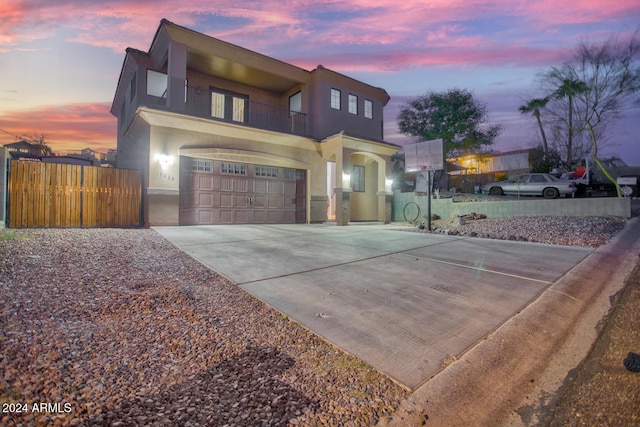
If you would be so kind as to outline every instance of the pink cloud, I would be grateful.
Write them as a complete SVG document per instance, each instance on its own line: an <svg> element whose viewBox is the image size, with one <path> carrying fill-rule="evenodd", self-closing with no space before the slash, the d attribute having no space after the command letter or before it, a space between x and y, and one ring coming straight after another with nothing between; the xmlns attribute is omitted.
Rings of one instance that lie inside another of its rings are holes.
<svg viewBox="0 0 640 427"><path fill-rule="evenodd" d="M51 146L54 151L64 153L90 147L102 151L116 147L116 119L109 114L110 103L75 103L63 105L41 106L32 109L10 112L0 115L0 128L13 134L21 136L40 135L45 135L47 144ZM14 142L5 140L10 136L3 133L3 143Z"/></svg>
<svg viewBox="0 0 640 427"><path fill-rule="evenodd" d="M409 0L401 2L394 0L353 0L345 2L330 0L283 2L279 0L267 0L258 3L239 0L219 0L214 3L207 0L195 0L180 4L169 0L149 1L113 0L109 2L88 2L76 0L60 0L53 2L28 3L19 1L12 5L0 6L0 14L3 18L0 41L4 51L25 41L49 37L62 28L70 41L108 48L121 53L128 45L146 50L161 18L167 18L181 25L195 27L208 17L241 18L242 23L232 30L212 28L206 32L212 35L245 45L266 48L270 45L294 43L293 47L301 45L378 45L413 44L417 42L442 43L451 46L481 44L483 37L464 35L464 28L460 22L498 15L522 19L548 31L561 24L590 22L637 13L640 9L636 0L622 0L612 3L608 0L584 0L578 7L573 3L545 0L531 3L491 2L484 0ZM333 23L327 16L335 16L338 21ZM426 35L420 40L415 40L416 34ZM316 17L321 11L322 19Z"/></svg>
<svg viewBox="0 0 640 427"><path fill-rule="evenodd" d="M392 50L355 53L351 52L342 54L327 54L322 57L322 64L329 68L346 72L391 72L414 68L448 66L494 67L497 63L503 66L537 67L560 63L566 56L566 49L550 49L514 46L508 48L497 46L484 46L480 48L473 43L466 47L460 47L453 49L444 46L432 48ZM283 59L306 69L313 69L317 64L317 58L301 58L292 57Z"/></svg>

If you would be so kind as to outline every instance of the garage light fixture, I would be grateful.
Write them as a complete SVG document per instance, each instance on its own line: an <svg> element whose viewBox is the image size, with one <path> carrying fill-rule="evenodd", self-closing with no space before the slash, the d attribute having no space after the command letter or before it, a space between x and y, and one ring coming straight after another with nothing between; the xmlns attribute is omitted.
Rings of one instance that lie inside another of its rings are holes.
<svg viewBox="0 0 640 427"><path fill-rule="evenodd" d="M166 170L171 166L173 165L174 161L174 157L170 155L164 154L157 154L156 153L155 158L158 162L162 170Z"/></svg>

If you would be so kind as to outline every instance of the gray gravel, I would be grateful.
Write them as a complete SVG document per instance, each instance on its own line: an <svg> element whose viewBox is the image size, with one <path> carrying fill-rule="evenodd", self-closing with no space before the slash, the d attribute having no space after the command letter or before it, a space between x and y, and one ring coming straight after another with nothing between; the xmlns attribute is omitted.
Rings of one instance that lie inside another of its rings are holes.
<svg viewBox="0 0 640 427"><path fill-rule="evenodd" d="M585 247L597 247L603 245L624 227L626 220L620 217L596 217L592 216L578 217L555 217L524 217L475 219L465 218L446 221L439 220L432 222L432 232L443 234L507 240L512 240ZM417 227L417 231L426 232L426 230Z"/></svg>
<svg viewBox="0 0 640 427"><path fill-rule="evenodd" d="M408 392L364 363L338 349L173 247L153 230L79 229L0 230L0 404L0 425L157 425L268 426L291 425L322 426L368 426L394 412ZM498 238L519 238L548 243L592 246L602 244L623 227L623 218L517 218L510 220L475 220L448 229L445 223L435 231Z"/></svg>

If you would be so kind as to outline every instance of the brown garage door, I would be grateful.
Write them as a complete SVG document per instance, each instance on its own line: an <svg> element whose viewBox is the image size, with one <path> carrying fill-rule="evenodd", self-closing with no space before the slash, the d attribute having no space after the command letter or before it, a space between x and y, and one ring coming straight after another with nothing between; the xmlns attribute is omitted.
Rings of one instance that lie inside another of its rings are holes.
<svg viewBox="0 0 640 427"><path fill-rule="evenodd" d="M306 172L301 170L282 168L264 165L257 165L191 158L182 156L180 167L180 225L287 223L306 223Z"/></svg>

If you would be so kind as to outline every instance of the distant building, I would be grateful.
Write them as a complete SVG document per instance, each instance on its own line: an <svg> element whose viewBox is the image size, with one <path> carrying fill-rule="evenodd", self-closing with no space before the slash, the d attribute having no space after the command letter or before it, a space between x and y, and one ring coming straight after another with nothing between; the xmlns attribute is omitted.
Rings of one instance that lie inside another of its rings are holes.
<svg viewBox="0 0 640 427"><path fill-rule="evenodd" d="M91 160L84 157L71 155L62 155L60 156L42 156L40 159L41 162L46 163L67 164L85 166L99 166L99 161L95 160Z"/></svg>
<svg viewBox="0 0 640 427"><path fill-rule="evenodd" d="M526 173L530 171L531 167L529 163L529 159L530 149L518 150L500 153L478 155L472 155L451 159L453 163L460 167L458 169L449 173L453 175L466 174L485 174L504 173L508 175Z"/></svg>
<svg viewBox="0 0 640 427"><path fill-rule="evenodd" d="M117 150L115 149L109 149L105 155L105 160L104 158L103 163L105 162L114 166L115 166L117 159Z"/></svg>
<svg viewBox="0 0 640 427"><path fill-rule="evenodd" d="M88 166L101 166L103 162L107 165L115 166L115 154L110 154L111 161L106 160L109 156L106 154L100 153L90 148L86 148L77 153L70 153L66 155L55 155L48 146L41 144L34 144L24 140L3 145L7 150L12 160L24 160L41 161L47 163L55 163L70 164ZM117 150L109 150L114 152Z"/></svg>
<svg viewBox="0 0 640 427"><path fill-rule="evenodd" d="M64 156L57 156L60 157L65 157L74 162L79 162L73 164L82 164L92 166L100 166L102 162L101 157L102 153L97 152L93 149L89 148L86 148L76 153L69 153Z"/></svg>
<svg viewBox="0 0 640 427"><path fill-rule="evenodd" d="M14 143L4 144L4 146L8 151L12 160L27 159L39 159L43 154L41 145L33 144L25 140L22 140Z"/></svg>

